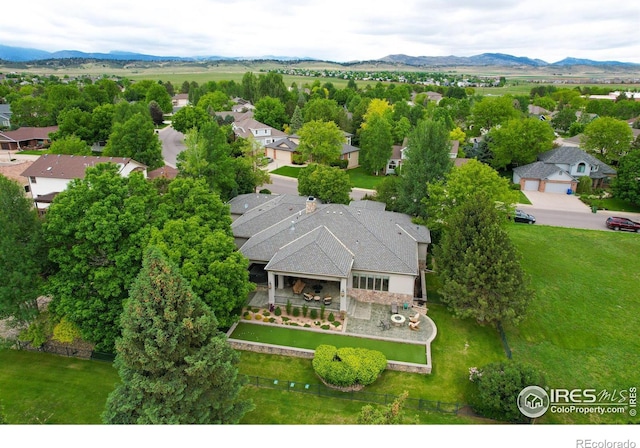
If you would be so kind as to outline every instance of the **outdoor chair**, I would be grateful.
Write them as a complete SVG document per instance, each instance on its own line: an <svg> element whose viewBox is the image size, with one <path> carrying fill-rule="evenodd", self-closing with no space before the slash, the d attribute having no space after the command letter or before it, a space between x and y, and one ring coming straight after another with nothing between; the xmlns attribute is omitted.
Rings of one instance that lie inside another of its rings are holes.
<svg viewBox="0 0 640 448"><path fill-rule="evenodd" d="M324 303L324 305L331 305L332 301L332 297L330 296L326 296L323 301Z"/></svg>
<svg viewBox="0 0 640 448"><path fill-rule="evenodd" d="M380 320L380 324L379 322L378 327L382 328L383 332L385 330L389 330L390 328L390 324L385 322L382 320Z"/></svg>
<svg viewBox="0 0 640 448"><path fill-rule="evenodd" d="M412 330L418 330L418 327L420 323L419 319L417 322L410 322L409 324L409 328Z"/></svg>
<svg viewBox="0 0 640 448"><path fill-rule="evenodd" d="M397 303L393 303L392 305L391 303L391 314L398 314L398 307Z"/></svg>
<svg viewBox="0 0 640 448"><path fill-rule="evenodd" d="M413 322L419 322L420 318L420 314L419 313L415 313L417 314L409 318L410 321Z"/></svg>
<svg viewBox="0 0 640 448"><path fill-rule="evenodd" d="M309 293L303 293L304 299L305 301L309 301L308 302L313 300L313 295Z"/></svg>
<svg viewBox="0 0 640 448"><path fill-rule="evenodd" d="M299 294L302 293L303 290L306 285L302 280L298 279L295 284L294 284L292 289L295 294Z"/></svg>

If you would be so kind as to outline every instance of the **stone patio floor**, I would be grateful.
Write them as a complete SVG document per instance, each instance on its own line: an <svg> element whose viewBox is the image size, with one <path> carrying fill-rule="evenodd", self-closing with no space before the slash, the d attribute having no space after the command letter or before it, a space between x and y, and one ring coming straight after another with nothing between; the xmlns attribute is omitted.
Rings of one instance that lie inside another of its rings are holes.
<svg viewBox="0 0 640 448"><path fill-rule="evenodd" d="M417 330L411 330L408 325L410 316L415 315L417 311L410 307L406 310L399 306L399 313L407 319L402 326L396 326L390 322L391 313L390 306L381 304L360 302L354 299L349 298L349 302L343 333L381 339L390 339L399 341L427 343L434 338L437 330L434 322L427 316L421 315L421 321ZM303 300L301 295L294 295L286 289L276 291L276 305L283 309L289 299L293 306L301 306L306 303L310 308L314 305ZM268 291L259 289L248 298L248 305L264 308L268 308ZM336 294L332 304L324 308L329 311L339 311L339 300L335 300ZM391 325L389 329L384 330L380 324L381 320Z"/></svg>

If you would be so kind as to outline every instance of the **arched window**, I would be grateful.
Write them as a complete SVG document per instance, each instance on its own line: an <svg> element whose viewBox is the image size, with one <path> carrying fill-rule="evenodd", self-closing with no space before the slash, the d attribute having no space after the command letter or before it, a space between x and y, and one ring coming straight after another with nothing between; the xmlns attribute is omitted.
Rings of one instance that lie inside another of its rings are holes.
<svg viewBox="0 0 640 448"><path fill-rule="evenodd" d="M577 168L577 172L580 173L584 173L586 168L586 164L583 162L582 162L578 164Z"/></svg>

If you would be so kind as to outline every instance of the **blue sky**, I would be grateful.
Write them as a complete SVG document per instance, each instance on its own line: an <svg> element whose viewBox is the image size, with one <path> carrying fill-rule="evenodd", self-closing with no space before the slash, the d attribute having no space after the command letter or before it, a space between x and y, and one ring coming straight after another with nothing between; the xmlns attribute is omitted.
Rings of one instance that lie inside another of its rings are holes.
<svg viewBox="0 0 640 448"><path fill-rule="evenodd" d="M611 60L640 63L640 41L637 31L640 26L640 2L627 0L528 0L402 0L392 1L370 0L194 0L168 1L113 0L98 2L71 0L30 0L28 4L18 1L5 2L2 8L3 23L0 29L0 44L36 48L50 51L77 50L88 52L128 51L165 56L287 56L310 57L341 62L381 58L387 55L400 53L415 56L468 56L488 52L498 52L556 62L568 56L602 61Z"/></svg>

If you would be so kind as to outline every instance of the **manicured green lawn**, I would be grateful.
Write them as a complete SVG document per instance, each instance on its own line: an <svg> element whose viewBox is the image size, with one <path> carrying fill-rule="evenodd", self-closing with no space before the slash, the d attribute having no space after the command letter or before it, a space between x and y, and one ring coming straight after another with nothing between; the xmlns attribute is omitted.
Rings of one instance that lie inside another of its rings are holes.
<svg viewBox="0 0 640 448"><path fill-rule="evenodd" d="M530 206L531 202L530 201L525 194L521 191L519 191L519 195L518 202L520 204L529 204Z"/></svg>
<svg viewBox="0 0 640 448"><path fill-rule="evenodd" d="M637 332L640 327L640 238L635 234L606 232L538 226L512 226L509 230L512 239L523 255L523 268L531 277L535 293L527 316L518 327L505 327L514 358L532 363L543 371L550 387L563 388L589 388L613 390L625 389L638 383L637 355L640 351L640 339ZM545 422L615 422L626 423L625 416L583 417L577 414L559 415L547 413L541 420Z"/></svg>
<svg viewBox="0 0 640 448"><path fill-rule="evenodd" d="M351 180L352 185L357 188L369 189L373 189L386 177L382 175L378 176L372 175L364 171L362 167L358 167L352 169L346 170Z"/></svg>
<svg viewBox="0 0 640 448"><path fill-rule="evenodd" d="M21 351L4 349L0 351L0 402L3 406L7 421L11 424L37 424L42 423L65 424L101 424L100 416L104 409L107 396L119 381L119 376L111 363L70 358L45 353Z"/></svg>
<svg viewBox="0 0 640 448"><path fill-rule="evenodd" d="M581 196L580 199L589 206L593 205L597 206L599 210L621 211L625 212L640 213L640 206L631 203L631 202L620 199L615 198L599 199L590 199Z"/></svg>
<svg viewBox="0 0 640 448"><path fill-rule="evenodd" d="M318 332L295 329L284 326L274 326L262 325L240 322L230 337L234 339L315 350L318 345L325 344L332 345L339 348L346 347L354 347L381 351L389 360L426 364L425 345L406 344L389 341L361 338L328 331L324 332Z"/></svg>
<svg viewBox="0 0 640 448"><path fill-rule="evenodd" d="M297 180L301 167L287 166L283 166L271 171L271 173L289 177L296 178Z"/></svg>

